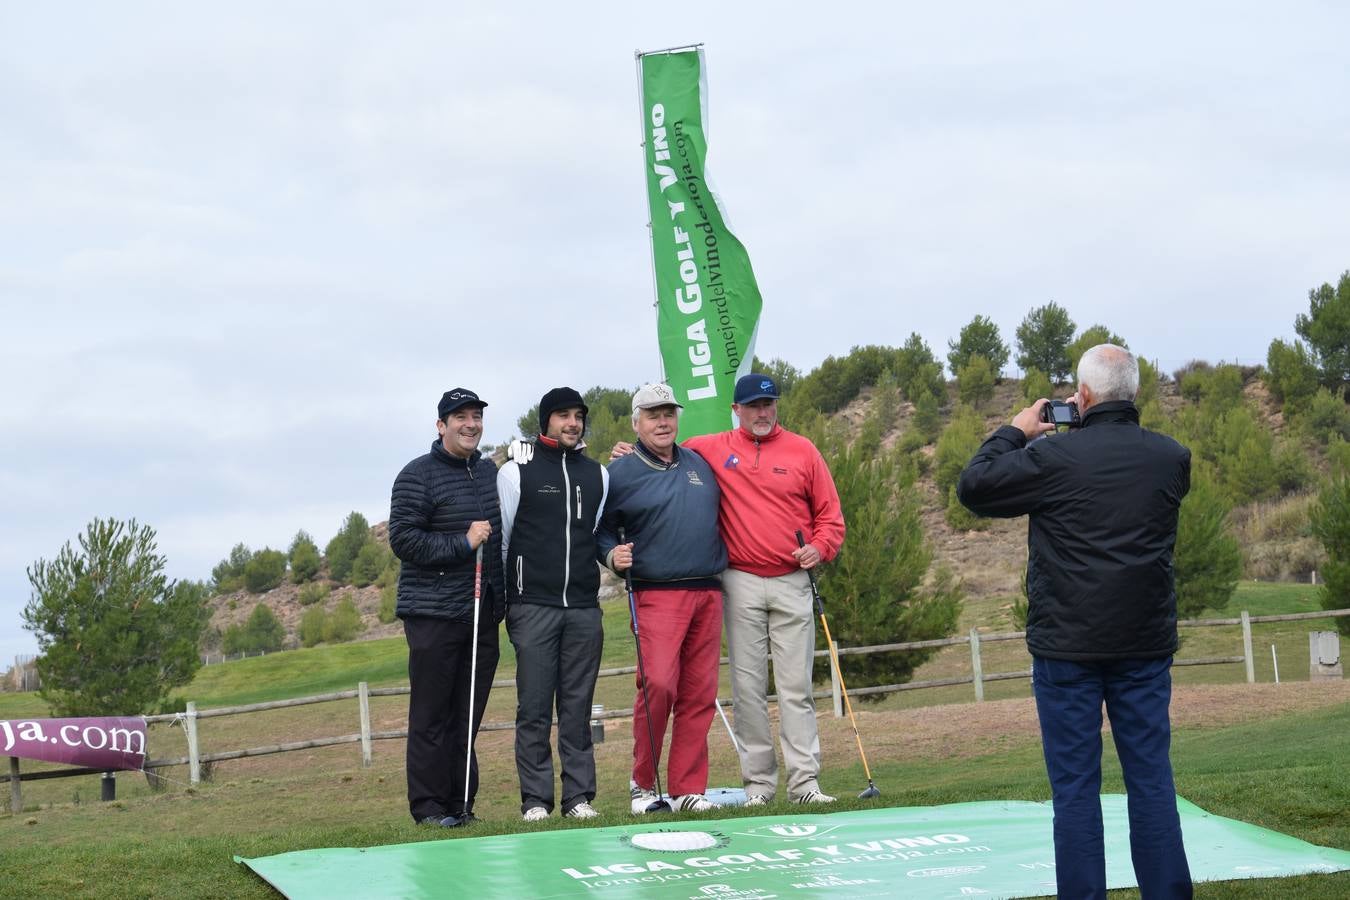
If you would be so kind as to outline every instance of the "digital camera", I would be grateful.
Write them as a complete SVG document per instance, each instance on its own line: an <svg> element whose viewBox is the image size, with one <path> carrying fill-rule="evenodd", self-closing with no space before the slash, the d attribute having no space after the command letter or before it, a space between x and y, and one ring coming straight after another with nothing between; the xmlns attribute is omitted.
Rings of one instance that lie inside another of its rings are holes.
<svg viewBox="0 0 1350 900"><path fill-rule="evenodd" d="M1070 428L1082 427L1082 423L1076 403L1054 400L1050 400L1042 409L1041 420L1058 426L1066 426Z"/></svg>

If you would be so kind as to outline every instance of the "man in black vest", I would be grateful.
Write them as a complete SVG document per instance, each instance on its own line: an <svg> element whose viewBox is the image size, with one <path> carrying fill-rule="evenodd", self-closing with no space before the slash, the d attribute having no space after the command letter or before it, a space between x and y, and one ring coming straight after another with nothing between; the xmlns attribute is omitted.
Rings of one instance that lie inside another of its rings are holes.
<svg viewBox="0 0 1350 900"><path fill-rule="evenodd" d="M477 449L481 439L484 403L474 392L459 387L445 393L438 404L437 439L429 452L411 461L397 476L392 492L389 534L391 548L401 561L396 613L403 621L409 652L410 697L406 765L410 811L417 822L450 827L472 821L472 806L478 783L477 757L466 760L470 728L470 671L473 647L475 556L480 545L484 548L472 720L474 735L480 726L499 656L498 628L505 611L501 559L501 519L496 488L496 466ZM469 767L468 799L465 804L465 765Z"/></svg>
<svg viewBox="0 0 1350 900"><path fill-rule="evenodd" d="M578 392L565 386L548 391L540 401L540 435L525 451L504 465L496 478L503 523L502 551L506 569L508 634L516 650L518 698L515 751L525 821L545 820L554 808L554 773L549 734L555 702L558 716L558 746L562 767L562 812L566 817L591 818L597 815L590 802L596 796L596 776L589 720L603 643L602 616L598 605L599 569L596 562L594 532L602 511L608 483L607 470L582 453L587 406Z"/></svg>

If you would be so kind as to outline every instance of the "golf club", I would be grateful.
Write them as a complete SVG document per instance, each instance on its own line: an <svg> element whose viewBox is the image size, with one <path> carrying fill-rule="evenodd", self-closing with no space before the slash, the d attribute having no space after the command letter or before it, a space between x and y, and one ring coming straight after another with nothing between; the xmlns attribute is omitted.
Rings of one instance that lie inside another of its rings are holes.
<svg viewBox="0 0 1350 900"><path fill-rule="evenodd" d="M478 633L480 617L483 549L486 541L477 547L475 562L470 675L467 732L467 745L465 763L465 775L463 799L463 811L453 827L464 825L474 820L469 807L470 779L473 760L474 719Z"/></svg>
<svg viewBox="0 0 1350 900"><path fill-rule="evenodd" d="M836 648L832 639L813 571L808 568L807 573L813 598L826 638L832 664L839 681L844 702L854 733L862 763L868 780L868 787L857 795L859 799L868 799L880 796L880 792L874 783L864 750L841 669ZM805 546L802 532L798 529L795 534L799 547Z"/></svg>
<svg viewBox="0 0 1350 900"><path fill-rule="evenodd" d="M649 741L657 799L647 806L645 813L662 812L672 812L672 807L664 798L659 776L659 749L654 738L651 720L651 710L647 695L645 673L640 637L639 624L632 578L632 565L624 573L625 586L629 604L637 652L639 683L643 700L645 714L644 718ZM624 528L620 526L618 530L619 543L626 543Z"/></svg>

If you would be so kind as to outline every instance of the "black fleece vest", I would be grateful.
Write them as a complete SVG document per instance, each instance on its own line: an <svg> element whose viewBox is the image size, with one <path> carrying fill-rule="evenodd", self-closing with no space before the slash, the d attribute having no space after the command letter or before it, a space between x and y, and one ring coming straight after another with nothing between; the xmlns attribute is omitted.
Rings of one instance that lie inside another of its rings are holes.
<svg viewBox="0 0 1350 900"><path fill-rule="evenodd" d="M601 573L595 560L595 524L604 489L600 465L580 452L563 450L536 441L531 462L519 466L520 498L510 537L506 576L508 602L521 602L572 608L596 606Z"/></svg>

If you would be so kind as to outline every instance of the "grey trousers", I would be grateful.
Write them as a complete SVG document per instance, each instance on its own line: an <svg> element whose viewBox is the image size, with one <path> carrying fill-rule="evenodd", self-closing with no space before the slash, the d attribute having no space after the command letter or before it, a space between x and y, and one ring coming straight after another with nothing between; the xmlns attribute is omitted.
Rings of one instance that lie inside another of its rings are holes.
<svg viewBox="0 0 1350 900"><path fill-rule="evenodd" d="M515 757L521 789L521 812L540 805L551 813L555 805L554 767L549 737L555 704L558 718L557 741L562 770L562 808L564 813L580 802L596 798L596 774L589 721L603 645L602 613L598 607L575 609L514 602L507 607L507 631L516 653L518 699L515 738Z"/></svg>
<svg viewBox="0 0 1350 900"><path fill-rule="evenodd" d="M740 761L746 794L775 796L778 780L778 767L768 710L768 662L772 659L780 719L780 737L790 799L819 789L820 749L812 687L812 673L815 627L808 576L803 570L767 578L728 568L723 574L724 614L734 705L734 731L741 748Z"/></svg>

